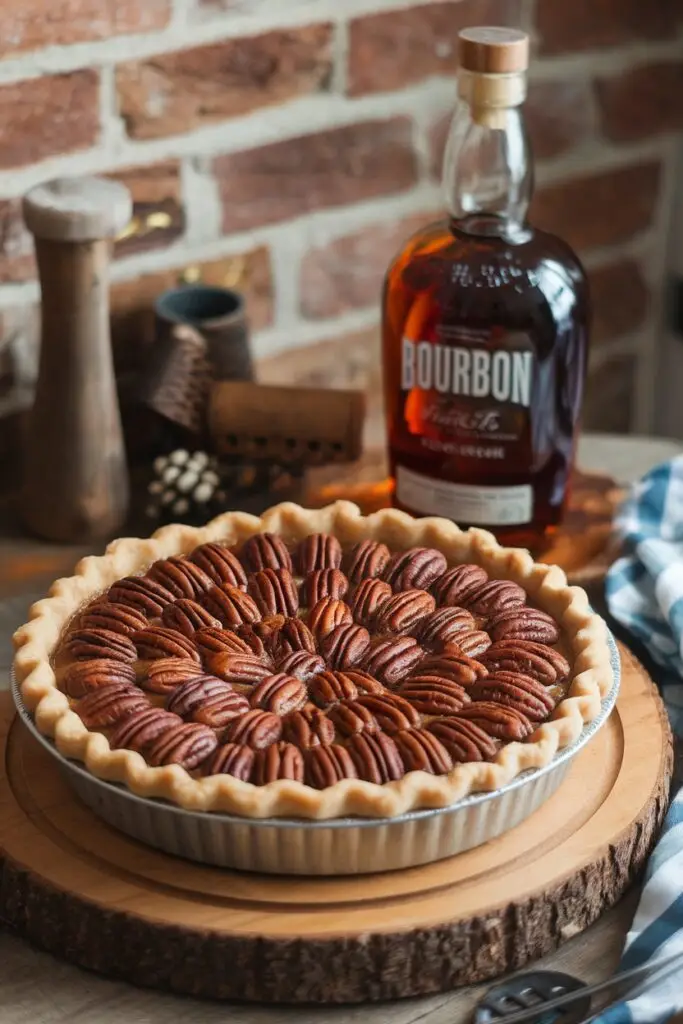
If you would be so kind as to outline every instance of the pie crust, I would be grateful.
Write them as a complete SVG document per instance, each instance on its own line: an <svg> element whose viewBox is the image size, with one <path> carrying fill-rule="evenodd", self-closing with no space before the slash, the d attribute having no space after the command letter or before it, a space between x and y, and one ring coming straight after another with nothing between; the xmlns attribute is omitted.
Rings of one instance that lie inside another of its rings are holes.
<svg viewBox="0 0 683 1024"><path fill-rule="evenodd" d="M181 525L165 526L148 539L121 538L111 543L103 556L86 557L77 564L74 576L55 581L47 597L31 606L30 621L15 632L15 672L25 706L33 713L40 732L53 738L61 755L82 761L91 773L101 779L123 784L140 797L165 799L187 810L223 812L254 818L282 816L324 820L348 816L391 817L411 810L449 806L472 792L497 790L525 770L547 765L557 752L577 739L585 725L599 714L602 700L614 685L605 622L590 609L586 592L568 583L560 567L535 563L528 551L502 547L489 532L474 528L464 531L444 518L415 519L397 510L383 510L366 517L352 503L341 501L316 511L290 503L279 504L258 517L238 512L225 513L199 529ZM493 761L458 764L446 776L413 770L399 780L380 784L348 778L320 791L297 781L279 780L258 787L225 774L195 778L178 764L151 768L140 754L126 749L111 750L106 735L88 730L59 688L51 659L67 624L83 605L123 577L142 573L155 560L188 553L199 545L215 540L236 545L258 532L272 532L293 543L312 533L333 533L344 546L368 539L384 542L393 552L421 546L439 549L450 565L477 563L493 577L518 583L537 607L549 613L559 624L572 673L566 695L527 741L503 745Z"/></svg>

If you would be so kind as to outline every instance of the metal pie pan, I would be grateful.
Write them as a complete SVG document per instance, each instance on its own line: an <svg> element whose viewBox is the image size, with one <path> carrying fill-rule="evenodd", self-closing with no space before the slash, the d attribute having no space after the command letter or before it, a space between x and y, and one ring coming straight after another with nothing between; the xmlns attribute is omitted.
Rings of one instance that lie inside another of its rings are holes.
<svg viewBox="0 0 683 1024"><path fill-rule="evenodd" d="M65 758L50 739L39 732L30 713L24 708L18 688L12 678L13 698L22 721L59 765L70 787L95 814L117 829L147 845L170 854L210 865L263 873L316 876L329 875L353 875L409 868L446 858L482 844L517 826L554 794L564 780L573 759L605 723L616 703L620 678L620 656L611 632L608 637L615 683L603 701L600 714L585 727L576 741L562 750L543 768L529 770L498 790L471 795L446 808L413 811L394 818L372 819L348 818L319 821L280 818L252 819L226 814L186 811L162 800L138 797L121 785L98 780L78 762Z"/></svg>

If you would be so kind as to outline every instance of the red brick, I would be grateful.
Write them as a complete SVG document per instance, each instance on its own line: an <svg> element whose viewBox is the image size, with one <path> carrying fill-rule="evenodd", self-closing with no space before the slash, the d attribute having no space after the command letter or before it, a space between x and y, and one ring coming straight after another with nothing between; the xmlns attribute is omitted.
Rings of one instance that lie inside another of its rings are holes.
<svg viewBox="0 0 683 1024"><path fill-rule="evenodd" d="M536 23L539 36L539 49L542 54L553 54L633 43L667 38L673 33L681 15L680 0L656 0L650 4L643 0L540 0L536 6Z"/></svg>
<svg viewBox="0 0 683 1024"><path fill-rule="evenodd" d="M183 234L185 226L185 215L181 192L180 165L178 161L166 161L142 167L125 168L112 173L107 176L124 184L130 191L133 198L133 224L137 226L136 232L121 239L115 244L115 256L165 247Z"/></svg>
<svg viewBox="0 0 683 1024"><path fill-rule="evenodd" d="M462 0L456 3L449 0L370 15L352 20L350 26L348 90L351 95L394 90L432 75L454 74L457 67L457 37L461 28L477 24L505 24L515 17L508 0Z"/></svg>
<svg viewBox="0 0 683 1024"><path fill-rule="evenodd" d="M586 79L564 80L531 81L524 111L534 158L542 159L555 157L582 143L591 135L593 127L593 97L590 85Z"/></svg>
<svg viewBox="0 0 683 1024"><path fill-rule="evenodd" d="M539 189L534 197L530 217L535 225L557 234L579 250L619 243L648 227L652 223L658 196L661 168L658 163L650 162L589 175Z"/></svg>
<svg viewBox="0 0 683 1024"><path fill-rule="evenodd" d="M95 144L99 133L99 76L94 70L80 70L68 74L52 75L0 86L0 168L11 168L35 162L52 155L81 150Z"/></svg>
<svg viewBox="0 0 683 1024"><path fill-rule="evenodd" d="M20 199L0 200L0 282L18 282L36 277L36 267L32 239L23 222Z"/></svg>
<svg viewBox="0 0 683 1024"><path fill-rule="evenodd" d="M631 141L666 132L675 132L683 129L683 60L637 67L616 77L599 79L596 85L600 109L602 128L605 135L614 142Z"/></svg>
<svg viewBox="0 0 683 1024"><path fill-rule="evenodd" d="M416 158L412 148L411 125L407 118L398 117L387 121L366 122L292 139L255 149L217 158L214 165L223 205L223 228L225 232L235 232L296 217L310 211L339 206L372 197L391 194L408 188L417 182Z"/></svg>
<svg viewBox="0 0 683 1024"><path fill-rule="evenodd" d="M598 344L608 342L634 331L640 327L648 312L650 301L649 289L638 264L631 260L623 260L617 263L599 268L589 272L589 276L592 312L592 342Z"/></svg>
<svg viewBox="0 0 683 1024"><path fill-rule="evenodd" d="M333 317L354 309L377 306L384 276L390 261L410 235L439 216L439 212L422 212L388 224L377 224L336 240L324 246L311 249L302 262L300 284L300 304L302 315L310 319Z"/></svg>
<svg viewBox="0 0 683 1024"><path fill-rule="evenodd" d="M582 429L605 432L628 433L632 426L635 407L635 376L637 368L637 359L631 355L622 355L611 359L589 373L582 414Z"/></svg>
<svg viewBox="0 0 683 1024"><path fill-rule="evenodd" d="M132 137L142 139L171 135L248 113L255 109L324 90L328 87L332 63L331 50L332 26L322 24L283 31L276 31L249 38L233 39L214 44L152 57L119 65L115 74L121 114Z"/></svg>
<svg viewBox="0 0 683 1024"><path fill-rule="evenodd" d="M145 32L165 27L170 17L170 0L57 0L19 0L0 5L0 37L2 41L2 56L6 57L15 53L50 45L68 44L85 41L105 39L121 34Z"/></svg>

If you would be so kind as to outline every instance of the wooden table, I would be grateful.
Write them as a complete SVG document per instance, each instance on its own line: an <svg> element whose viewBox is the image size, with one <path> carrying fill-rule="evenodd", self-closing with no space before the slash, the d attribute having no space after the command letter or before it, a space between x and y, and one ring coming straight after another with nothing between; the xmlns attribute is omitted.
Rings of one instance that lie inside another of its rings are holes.
<svg viewBox="0 0 683 1024"><path fill-rule="evenodd" d="M0 982L3 1024L132 1024L187 1024L210 1024L232 1020L245 1024L354 1024L457 1024L465 1020L480 991L474 989L393 1004L347 1008L280 1009L210 1004L139 990L86 973L36 951L7 932L0 932ZM39 596L56 576L68 573L77 559L92 549L55 546L28 540L10 526L0 538L0 666L0 687L6 686L11 657L10 633L25 619L26 606ZM555 968L572 972L590 981L601 980L615 969L626 930L632 917L637 894L632 893L588 931L569 942L546 961ZM606 471L621 482L630 482L659 462L682 451L676 442L587 434L580 445L579 462L583 470Z"/></svg>

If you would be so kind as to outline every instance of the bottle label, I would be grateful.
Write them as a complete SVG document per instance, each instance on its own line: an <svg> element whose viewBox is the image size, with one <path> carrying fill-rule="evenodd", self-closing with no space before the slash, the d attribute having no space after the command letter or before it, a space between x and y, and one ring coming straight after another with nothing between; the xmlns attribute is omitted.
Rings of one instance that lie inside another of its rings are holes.
<svg viewBox="0 0 683 1024"><path fill-rule="evenodd" d="M503 486L494 486L459 484L441 480L435 480L399 465L396 469L396 496L401 504L421 514L442 516L473 525L508 526L522 525L531 522L533 514L533 490L531 485Z"/></svg>

